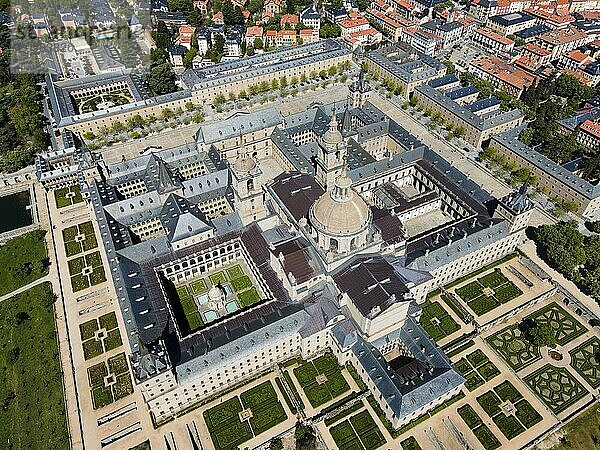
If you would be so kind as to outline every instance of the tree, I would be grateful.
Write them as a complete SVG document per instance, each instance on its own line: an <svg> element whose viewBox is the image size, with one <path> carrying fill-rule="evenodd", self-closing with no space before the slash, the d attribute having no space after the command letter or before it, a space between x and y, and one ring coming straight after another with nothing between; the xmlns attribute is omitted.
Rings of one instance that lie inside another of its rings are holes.
<svg viewBox="0 0 600 450"><path fill-rule="evenodd" d="M254 56L255 54L255 50L253 46L248 46L246 50L246 54L249 56Z"/></svg>
<svg viewBox="0 0 600 450"><path fill-rule="evenodd" d="M22 281L26 280L32 273L32 263L30 262L20 263L20 264L16 266L11 266L9 269L10 272L15 279Z"/></svg>
<svg viewBox="0 0 600 450"><path fill-rule="evenodd" d="M324 23L319 30L319 35L321 39L332 38L341 36L341 29L337 24L325 23Z"/></svg>
<svg viewBox="0 0 600 450"><path fill-rule="evenodd" d="M537 347L542 347L547 346L553 348L557 345L557 338L556 333L549 323L540 324L530 319L526 319L519 326L520 330L524 332L525 338L532 344Z"/></svg>
<svg viewBox="0 0 600 450"><path fill-rule="evenodd" d="M151 68L149 73L146 74L146 81L154 95L162 95L174 92L178 89L175 83L176 77L169 63L164 63Z"/></svg>
<svg viewBox="0 0 600 450"><path fill-rule="evenodd" d="M359 11L364 11L369 7L370 3L368 0L358 0L358 3Z"/></svg>
<svg viewBox="0 0 600 450"><path fill-rule="evenodd" d="M184 56L183 60L183 64L185 68L190 69L192 66L193 59L197 56L197 50L195 47L191 47L186 53Z"/></svg>
<svg viewBox="0 0 600 450"><path fill-rule="evenodd" d="M281 439L279 438L275 438L271 440L269 447L270 450L282 450L283 448L283 444Z"/></svg>
<svg viewBox="0 0 600 450"><path fill-rule="evenodd" d="M21 325L27 321L29 321L31 318L27 312L21 311L16 314L16 316L15 321L16 325Z"/></svg>
<svg viewBox="0 0 600 450"><path fill-rule="evenodd" d="M253 14L255 14L262 10L264 5L264 1L262 0L250 0L249 4L248 5L248 10Z"/></svg>
<svg viewBox="0 0 600 450"><path fill-rule="evenodd" d="M264 45L263 40L260 38L258 37L254 39L253 47L256 49L263 49Z"/></svg>
<svg viewBox="0 0 600 450"><path fill-rule="evenodd" d="M159 50L160 49L166 49L170 44L170 34L165 22L161 20L157 24L155 29L152 34L154 40Z"/></svg>
<svg viewBox="0 0 600 450"><path fill-rule="evenodd" d="M295 430L296 448L299 450L306 450L314 448L316 439L314 431L312 427L308 425L303 425L297 422Z"/></svg>
<svg viewBox="0 0 600 450"><path fill-rule="evenodd" d="M14 365L17 361L20 355L21 351L19 347L14 347L7 353L6 359L6 363L10 366Z"/></svg>
<svg viewBox="0 0 600 450"><path fill-rule="evenodd" d="M447 74L452 74L456 73L456 69L454 64L453 62L449 60L446 60L442 62L447 68Z"/></svg>
<svg viewBox="0 0 600 450"><path fill-rule="evenodd" d="M288 86L288 81L286 76L282 76L279 81L280 88L283 90L284 89Z"/></svg>
<svg viewBox="0 0 600 450"><path fill-rule="evenodd" d="M581 234L575 221L564 221L551 225L541 225L533 231L533 239L537 245L537 249L540 255L549 265L565 275L570 276L585 262L585 255L583 235Z"/></svg>

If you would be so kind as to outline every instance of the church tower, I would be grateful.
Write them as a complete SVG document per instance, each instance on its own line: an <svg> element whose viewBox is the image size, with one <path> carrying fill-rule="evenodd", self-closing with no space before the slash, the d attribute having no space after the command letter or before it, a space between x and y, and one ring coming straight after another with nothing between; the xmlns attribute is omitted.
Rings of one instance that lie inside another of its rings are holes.
<svg viewBox="0 0 600 450"><path fill-rule="evenodd" d="M261 187L262 183L261 180L262 172L257 161L248 154L243 144L241 150L231 167L232 179L232 185L234 192L234 199L235 209L238 213L243 224L247 225L266 216L266 211L264 203L264 193Z"/></svg>
<svg viewBox="0 0 600 450"><path fill-rule="evenodd" d="M532 211L534 205L527 195L527 191L529 186L529 179L527 179L516 193L514 192L500 199L493 215L496 218L506 219L509 224L509 229L510 233L514 233L523 232L528 225Z"/></svg>
<svg viewBox="0 0 600 450"><path fill-rule="evenodd" d="M349 97L348 95L349 104L354 108L362 108L366 102L370 99L372 89L368 82L366 82L365 78L365 74L363 69L361 69L358 80L353 83L349 86Z"/></svg>
<svg viewBox="0 0 600 450"><path fill-rule="evenodd" d="M319 143L316 161L316 179L326 190L333 186L336 178L341 172L344 165L346 150L345 140L338 128L338 123L336 117L335 109L334 108L328 129L324 134Z"/></svg>

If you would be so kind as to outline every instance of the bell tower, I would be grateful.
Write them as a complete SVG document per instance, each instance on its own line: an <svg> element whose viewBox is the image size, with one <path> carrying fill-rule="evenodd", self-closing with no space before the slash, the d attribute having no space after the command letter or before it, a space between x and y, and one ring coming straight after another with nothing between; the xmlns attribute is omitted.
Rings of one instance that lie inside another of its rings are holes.
<svg viewBox="0 0 600 450"><path fill-rule="evenodd" d="M336 117L335 108L332 112L331 119L327 130L322 137L319 143L316 161L316 179L326 190L333 186L336 178L340 174L345 163L346 149L345 141L338 127L338 123Z"/></svg>

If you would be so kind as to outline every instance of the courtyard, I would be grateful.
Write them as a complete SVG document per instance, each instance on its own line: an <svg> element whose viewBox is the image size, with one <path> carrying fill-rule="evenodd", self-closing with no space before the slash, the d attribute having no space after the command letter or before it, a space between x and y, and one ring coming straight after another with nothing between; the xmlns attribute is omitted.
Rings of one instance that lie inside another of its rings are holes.
<svg viewBox="0 0 600 450"><path fill-rule="evenodd" d="M215 271L202 278L197 278L190 282L176 287L177 295L190 330L194 331L209 323L227 315L248 307L262 300L258 291L249 275L250 271L239 263L223 270Z"/></svg>

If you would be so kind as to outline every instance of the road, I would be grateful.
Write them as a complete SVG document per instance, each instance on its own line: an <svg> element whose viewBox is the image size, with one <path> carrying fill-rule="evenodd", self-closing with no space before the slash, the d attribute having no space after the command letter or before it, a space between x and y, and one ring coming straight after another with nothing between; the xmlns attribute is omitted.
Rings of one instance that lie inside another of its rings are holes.
<svg viewBox="0 0 600 450"><path fill-rule="evenodd" d="M49 275L47 275L34 281L5 295L0 297L0 302L4 301L10 298L28 290L32 288L37 285L47 281L51 281Z"/></svg>

